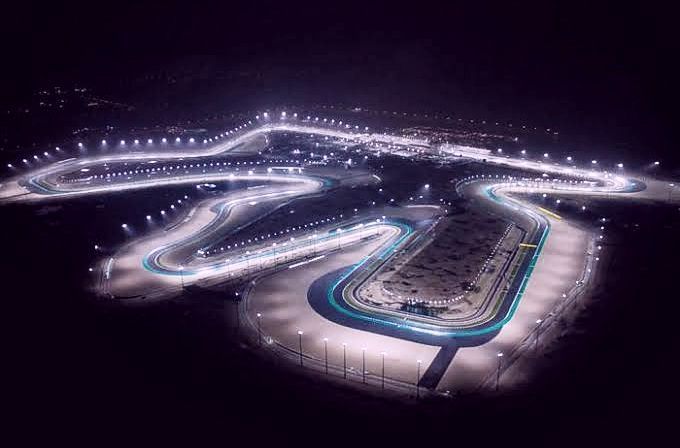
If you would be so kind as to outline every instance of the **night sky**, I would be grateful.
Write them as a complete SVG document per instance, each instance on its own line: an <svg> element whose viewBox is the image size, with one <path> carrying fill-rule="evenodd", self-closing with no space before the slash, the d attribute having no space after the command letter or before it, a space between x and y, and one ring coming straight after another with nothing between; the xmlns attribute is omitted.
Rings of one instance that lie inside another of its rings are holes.
<svg viewBox="0 0 680 448"><path fill-rule="evenodd" d="M133 6L112 2L77 2L68 7L61 5L13 5L15 11L2 27L5 61L3 91L13 95L27 88L49 84L53 80L110 80L189 63L197 56L206 69L237 70L259 74L263 88L244 93L264 104L299 103L314 100L328 104L359 104L406 111L443 111L483 119L521 121L588 136L616 148L617 144L650 142L667 153L672 152L670 98L675 86L670 68L679 46L674 38L670 12L645 4L600 6L586 2L528 2L519 7L510 1L478 6L448 4L435 7L413 2L402 5L386 2L374 5L333 2L300 3L278 2L224 2L215 4L142 1Z"/></svg>

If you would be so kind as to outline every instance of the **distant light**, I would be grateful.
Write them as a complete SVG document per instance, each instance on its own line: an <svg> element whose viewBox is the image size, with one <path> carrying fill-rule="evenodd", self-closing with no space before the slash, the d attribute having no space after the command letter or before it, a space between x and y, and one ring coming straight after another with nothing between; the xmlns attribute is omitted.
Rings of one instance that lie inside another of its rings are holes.
<svg viewBox="0 0 680 448"><path fill-rule="evenodd" d="M548 153L544 153L543 156L545 158L549 157L549 154Z"/></svg>
<svg viewBox="0 0 680 448"><path fill-rule="evenodd" d="M137 139L135 139L133 143L136 145L140 144L139 143L139 140Z"/></svg>
<svg viewBox="0 0 680 448"><path fill-rule="evenodd" d="M121 140L120 143L120 145L125 145L126 144L125 140Z"/></svg>
<svg viewBox="0 0 680 448"><path fill-rule="evenodd" d="M593 164L597 164L597 160L592 160L591 163Z"/></svg>
<svg viewBox="0 0 680 448"><path fill-rule="evenodd" d="M567 159L567 161L572 161L572 156L568 156Z"/></svg>
<svg viewBox="0 0 680 448"><path fill-rule="evenodd" d="M121 225L122 228L127 229L128 227L128 225L124 223L124 224Z"/></svg>
<svg viewBox="0 0 680 448"><path fill-rule="evenodd" d="M526 150L522 150L521 153L521 154L526 155Z"/></svg>
<svg viewBox="0 0 680 448"><path fill-rule="evenodd" d="M498 153L502 153L502 148L498 148L497 151Z"/></svg>
<svg viewBox="0 0 680 448"><path fill-rule="evenodd" d="M161 141L163 143L167 143L167 138L162 138Z"/></svg>
<svg viewBox="0 0 680 448"><path fill-rule="evenodd" d="M151 220L151 216L150 215L146 215L146 219L149 220Z"/></svg>
<svg viewBox="0 0 680 448"><path fill-rule="evenodd" d="M180 137L177 137L175 140L175 142L179 143L181 141Z"/></svg>
<svg viewBox="0 0 680 448"><path fill-rule="evenodd" d="M429 184L425 184L424 188L427 189L431 188L430 187L430 185Z"/></svg>
<svg viewBox="0 0 680 448"><path fill-rule="evenodd" d="M195 140L193 137L189 139L190 144L191 143L194 143L195 141Z"/></svg>
<svg viewBox="0 0 680 448"><path fill-rule="evenodd" d="M84 146L82 142L78 142L78 147L81 148Z"/></svg>
<svg viewBox="0 0 680 448"><path fill-rule="evenodd" d="M106 145L107 143L105 139L104 138L101 142L102 145Z"/></svg>
<svg viewBox="0 0 680 448"><path fill-rule="evenodd" d="M13 168L13 165L10 163L8 163L7 166L9 168Z"/></svg>
<svg viewBox="0 0 680 448"><path fill-rule="evenodd" d="M654 165L658 165L657 166L661 163L659 161L655 161L654 164Z"/></svg>
<svg viewBox="0 0 680 448"><path fill-rule="evenodd" d="M622 168L624 167L623 163L619 163L617 164L618 168Z"/></svg>
<svg viewBox="0 0 680 448"><path fill-rule="evenodd" d="M150 137L147 141L148 144L152 144L153 142L153 141Z"/></svg>
<svg viewBox="0 0 680 448"><path fill-rule="evenodd" d="M44 156L49 156L48 152L46 151L42 154L44 154Z"/></svg>

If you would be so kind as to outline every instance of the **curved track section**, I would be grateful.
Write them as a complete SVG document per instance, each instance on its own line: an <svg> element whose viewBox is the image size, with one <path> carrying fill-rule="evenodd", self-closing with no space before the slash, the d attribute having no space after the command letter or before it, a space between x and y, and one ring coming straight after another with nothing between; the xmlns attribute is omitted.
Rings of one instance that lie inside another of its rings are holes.
<svg viewBox="0 0 680 448"><path fill-rule="evenodd" d="M287 272L299 272L298 281L280 295L302 303L294 311L283 309L277 312L286 323L269 327L268 332L289 350L296 342L291 319L304 313L306 326L330 329L348 339L367 340L366 332L395 338L427 362L429 377L440 379L444 373L430 374L434 366L445 369L453 355L443 358L421 345L463 348L491 342L513 320L532 285L544 280L546 271L535 279L542 255L550 243L554 226L561 235L570 235L553 212L533 205L518 195L528 193L606 196L620 194L664 199L665 191L652 179L648 185L619 175L487 154L442 154L426 142L351 128L325 128L310 120L296 123L266 123L246 129L241 134L212 146L187 150L103 154L60 161L12 178L1 185L0 200L27 202L194 183L225 181L246 181L259 183L256 189L244 188L198 202L180 224L131 240L102 262L96 291L118 299L159 299L178 293L190 284L209 285L235 280L256 279L285 289ZM422 246L427 229L445 213L438 206L377 208L372 212L338 221L291 237L283 235L245 248L201 257L200 251L267 218L284 204L326 194L332 190L379 182L379 178L364 170L348 172L262 158L242 164L230 153L247 148L253 155L263 148L272 132L304 134L364 145L411 145L441 157L466 157L512 170L520 175L470 176L454 184L458 195L470 199L476 206L515 224L521 231L520 249L511 254L478 306L468 313L446 318L381 307L362 299L360 290L398 253L406 248ZM584 251L572 256L572 265L582 264ZM396 344L383 338L378 343L397 348ZM526 332L525 318L516 333ZM406 378L413 373L404 368L400 375ZM329 321L343 328L328 327Z"/></svg>

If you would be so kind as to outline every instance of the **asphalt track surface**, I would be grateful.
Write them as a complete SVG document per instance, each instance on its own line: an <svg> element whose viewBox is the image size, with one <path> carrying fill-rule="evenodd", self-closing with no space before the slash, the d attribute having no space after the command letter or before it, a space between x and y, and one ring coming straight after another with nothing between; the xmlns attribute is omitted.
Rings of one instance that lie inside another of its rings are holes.
<svg viewBox="0 0 680 448"><path fill-rule="evenodd" d="M251 326L265 333L268 343L316 368L324 370L329 355L337 373L340 347L344 355L342 373L364 382L363 371L372 383L387 377L388 387L407 390L416 383L442 391L476 387L494 372L500 352L508 353L534 330L536 319L549 313L575 283L587 281L593 256L591 233L567 223L556 214L523 201L513 193L546 192L553 194L607 196L620 194L664 201L667 193L664 183L650 178L643 183L620 175L485 154L486 163L509 166L527 173L525 178L470 176L456 184L458 192L494 214L500 215L524 229L523 244L533 249L516 251L507 267L510 274L492 290L481 313L447 321L379 309L358 300L356 292L394 252L417 239L442 212L421 208L400 208L346 222L332 223L302 238L280 239L251 247L249 251L204 258L195 256L196 251L228 232L233 233L266 216L282 204L339 188L376 181L369 173L359 173L348 179L337 173L291 166L259 166L243 171L201 160L252 145L272 132L294 132L374 145L411 145L422 149L426 143L389 135L319 127L312 124L272 123L256 126L218 144L194 151L139 152L76 158L38 168L5 181L0 188L0 200L26 202L189 183L243 180L262 183L257 190L243 189L197 204L180 224L133 240L101 263L96 291L119 300L162 300L192 284L213 284L236 278L257 278L242 307ZM162 169L109 178L101 175L85 184L60 182L65 173L94 169L102 165L150 162L166 163ZM462 153L454 155L479 159L477 154Z"/></svg>

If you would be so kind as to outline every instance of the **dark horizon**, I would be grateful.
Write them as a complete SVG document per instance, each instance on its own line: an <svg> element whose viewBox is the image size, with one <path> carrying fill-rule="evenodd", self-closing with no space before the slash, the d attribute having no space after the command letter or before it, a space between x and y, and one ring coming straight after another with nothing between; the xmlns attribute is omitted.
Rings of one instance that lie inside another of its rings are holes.
<svg viewBox="0 0 680 448"><path fill-rule="evenodd" d="M673 157L671 94L675 87L669 68L677 48L667 15L646 6L587 7L535 4L520 10L511 5L411 9L407 11L389 7L337 5L326 8L293 8L283 4L195 7L190 15L179 1L160 5L150 2L134 7L116 6L103 11L84 3L70 9L62 6L18 7L17 20L9 21L4 42L13 42L6 53L12 64L3 73L2 93L7 99L58 83L79 83L119 92L136 93L146 77L191 75L200 92L202 81L210 81L208 89L213 96L224 96L226 108L236 102L249 106L327 104L357 105L409 112L432 113L439 112L479 119L524 122L541 127L552 127L610 148L652 146L661 154ZM233 84L243 86L236 94L224 88Z"/></svg>

